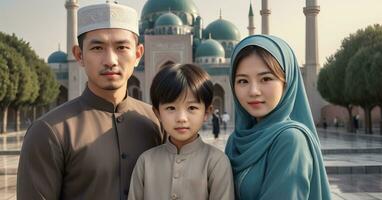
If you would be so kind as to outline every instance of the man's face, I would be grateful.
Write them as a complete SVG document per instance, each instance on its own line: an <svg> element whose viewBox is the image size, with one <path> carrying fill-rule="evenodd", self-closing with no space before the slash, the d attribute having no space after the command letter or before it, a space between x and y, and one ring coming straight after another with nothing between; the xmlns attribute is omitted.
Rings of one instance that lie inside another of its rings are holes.
<svg viewBox="0 0 382 200"><path fill-rule="evenodd" d="M100 92L110 90L126 92L127 82L133 72L134 66L137 65L143 53L143 45L138 45L134 34L127 30L121 29L100 29L88 32L87 31L83 44L82 52L78 46L74 47L73 51L76 58L83 67L88 77L88 87L95 92Z"/></svg>

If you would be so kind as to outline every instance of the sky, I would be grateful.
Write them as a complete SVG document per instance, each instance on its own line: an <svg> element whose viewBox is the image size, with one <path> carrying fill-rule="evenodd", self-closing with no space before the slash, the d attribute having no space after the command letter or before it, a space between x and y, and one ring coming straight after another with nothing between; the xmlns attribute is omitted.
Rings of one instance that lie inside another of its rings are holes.
<svg viewBox="0 0 382 200"><path fill-rule="evenodd" d="M61 50L66 52L66 10L64 6L66 0L0 0L0 31L10 34L14 33L19 37L30 43L30 45L37 53L42 58L46 60L50 54L57 50L60 45ZM321 67L325 62L327 57L335 53L340 47L342 40L358 30L377 23L382 24L382 0L317 0L321 10L317 17L318 25L318 34L319 60ZM269 6L271 10L270 21L270 34L278 36L286 40L295 51L299 64L304 64L305 60L305 17L303 13L303 8L305 5L305 0L269 0ZM247 32L249 4L252 1L255 18L256 33L261 33L261 17L259 13L261 8L261 0L197 0L193 0L198 8L200 15L203 19L204 28L219 17L219 10L221 9L223 18L230 21L236 25L240 31L242 39L249 34ZM121 4L128 5L136 9L140 15L142 9L147 0L117 0ZM104 2L104 0L79 0L80 7L91 4Z"/></svg>

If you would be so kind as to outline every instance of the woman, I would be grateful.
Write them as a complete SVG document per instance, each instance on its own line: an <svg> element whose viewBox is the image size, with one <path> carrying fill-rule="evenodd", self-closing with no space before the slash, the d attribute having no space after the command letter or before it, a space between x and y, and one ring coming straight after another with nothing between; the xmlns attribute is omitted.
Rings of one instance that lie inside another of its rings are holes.
<svg viewBox="0 0 382 200"><path fill-rule="evenodd" d="M254 35L246 38L237 45L232 55L231 86L233 91L235 104L235 128L227 143L226 152L232 164L235 181L236 197L243 200L263 199L267 200L276 199L287 199L294 200L307 199L311 200L322 199L331 199L329 187L320 149L319 141L314 124L299 68L294 53L287 43L277 37L262 35Z"/></svg>

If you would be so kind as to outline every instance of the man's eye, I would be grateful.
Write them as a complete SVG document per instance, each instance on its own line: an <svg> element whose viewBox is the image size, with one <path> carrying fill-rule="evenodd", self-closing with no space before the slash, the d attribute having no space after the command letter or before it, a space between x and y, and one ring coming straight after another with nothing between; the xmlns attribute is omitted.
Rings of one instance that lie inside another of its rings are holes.
<svg viewBox="0 0 382 200"><path fill-rule="evenodd" d="M100 46L93 46L95 47L91 47L90 50L102 50L102 47Z"/></svg>
<svg viewBox="0 0 382 200"><path fill-rule="evenodd" d="M120 46L116 49L121 50L126 50L131 48L128 46Z"/></svg>

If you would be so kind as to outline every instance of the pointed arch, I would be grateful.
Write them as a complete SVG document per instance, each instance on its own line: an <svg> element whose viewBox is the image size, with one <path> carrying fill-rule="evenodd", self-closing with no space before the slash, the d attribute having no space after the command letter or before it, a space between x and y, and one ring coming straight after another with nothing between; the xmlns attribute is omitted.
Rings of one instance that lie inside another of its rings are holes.
<svg viewBox="0 0 382 200"><path fill-rule="evenodd" d="M140 86L140 80L133 75L129 78L128 83L128 95L136 99L141 100L142 100L142 92Z"/></svg>
<svg viewBox="0 0 382 200"><path fill-rule="evenodd" d="M213 100L212 103L214 110L217 109L218 109L220 113L224 112L225 110L225 92L222 86L218 83L216 83L213 88L214 94Z"/></svg>

